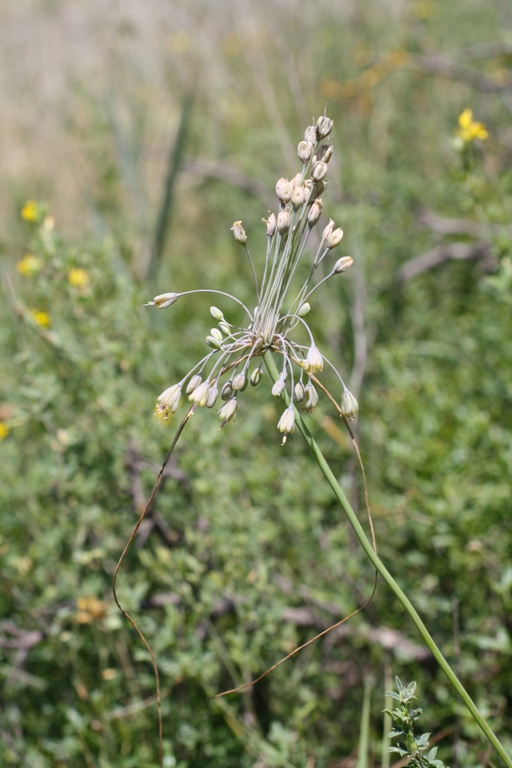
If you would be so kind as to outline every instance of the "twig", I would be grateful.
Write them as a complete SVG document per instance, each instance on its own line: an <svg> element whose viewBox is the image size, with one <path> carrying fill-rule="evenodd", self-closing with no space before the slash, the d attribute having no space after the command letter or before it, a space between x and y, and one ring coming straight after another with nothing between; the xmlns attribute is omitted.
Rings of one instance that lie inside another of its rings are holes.
<svg viewBox="0 0 512 768"><path fill-rule="evenodd" d="M400 269L398 275L400 282L406 282L429 270L433 269L450 260L469 260L489 257L491 250L491 244L487 242L471 243L454 242L441 245L407 261Z"/></svg>

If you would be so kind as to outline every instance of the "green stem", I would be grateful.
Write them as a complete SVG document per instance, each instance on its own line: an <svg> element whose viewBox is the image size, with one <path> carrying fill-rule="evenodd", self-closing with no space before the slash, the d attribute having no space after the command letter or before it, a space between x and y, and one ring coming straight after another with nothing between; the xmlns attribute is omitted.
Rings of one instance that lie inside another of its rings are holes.
<svg viewBox="0 0 512 768"><path fill-rule="evenodd" d="M345 513L360 543L369 559L383 579L392 590L407 612L422 638L443 671L469 711L489 741L494 747L508 768L512 768L512 758L507 752L486 721L446 660L414 607L374 550L356 515L312 435L294 405L296 424ZM264 360L271 379L275 382L280 377L271 353L267 351L264 356ZM289 398L285 390L285 399L289 406Z"/></svg>

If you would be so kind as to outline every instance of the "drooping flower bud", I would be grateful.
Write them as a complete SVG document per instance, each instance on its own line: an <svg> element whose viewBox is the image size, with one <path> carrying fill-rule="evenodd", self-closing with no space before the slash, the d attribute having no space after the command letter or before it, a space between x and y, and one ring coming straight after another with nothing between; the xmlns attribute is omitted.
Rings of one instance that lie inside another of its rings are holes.
<svg viewBox="0 0 512 768"><path fill-rule="evenodd" d="M214 406L218 396L219 392L217 387L216 386L212 386L209 390L206 405L208 408L212 408Z"/></svg>
<svg viewBox="0 0 512 768"><path fill-rule="evenodd" d="M206 406L208 398L209 390L210 386L208 381L204 381L190 393L188 400L202 407Z"/></svg>
<svg viewBox="0 0 512 768"><path fill-rule="evenodd" d="M228 400L231 396L233 392L232 382L229 379L223 386L221 392L221 396L222 400Z"/></svg>
<svg viewBox="0 0 512 768"><path fill-rule="evenodd" d="M223 335L227 337L231 335L231 330L229 325L224 321L220 321L219 324L219 328Z"/></svg>
<svg viewBox="0 0 512 768"><path fill-rule="evenodd" d="M290 226L290 214L288 210L283 210L279 212L277 219L277 228L279 233L283 234L287 232Z"/></svg>
<svg viewBox="0 0 512 768"><path fill-rule="evenodd" d="M223 338L221 331L217 328L212 328L210 332L211 336L213 337L220 342L224 339Z"/></svg>
<svg viewBox="0 0 512 768"><path fill-rule="evenodd" d="M158 309L162 309L167 307L171 305L179 298L179 294L171 292L172 293L166 293L156 296L153 300L148 302L143 306L157 306Z"/></svg>
<svg viewBox="0 0 512 768"><path fill-rule="evenodd" d="M211 307L210 308L210 314L218 321L224 320L224 316L221 310L214 306L213 306Z"/></svg>
<svg viewBox="0 0 512 768"><path fill-rule="evenodd" d="M339 259L336 263L333 269L333 274L339 274L346 271L352 266L353 262L353 258L349 256L346 256Z"/></svg>
<svg viewBox="0 0 512 768"><path fill-rule="evenodd" d="M247 376L243 373L238 373L234 378L232 383L232 387L234 391L244 391L247 386Z"/></svg>
<svg viewBox="0 0 512 768"><path fill-rule="evenodd" d="M319 161L313 166L311 174L311 178L315 181L321 181L326 175L328 171L328 167L325 162Z"/></svg>
<svg viewBox="0 0 512 768"><path fill-rule="evenodd" d="M250 382L252 386L257 386L261 380L262 376L262 370L261 366L260 366L253 371L250 378Z"/></svg>
<svg viewBox="0 0 512 768"><path fill-rule="evenodd" d="M342 395L341 402L341 413L345 416L350 420L352 420L359 409L357 400L356 399L349 390L345 389Z"/></svg>
<svg viewBox="0 0 512 768"><path fill-rule="evenodd" d="M279 378L274 384L272 388L272 395L277 398L281 396L285 388L285 382L283 378Z"/></svg>
<svg viewBox="0 0 512 768"><path fill-rule="evenodd" d="M206 338L206 343L213 349L217 350L221 348L221 341L220 341L215 337L209 334Z"/></svg>
<svg viewBox="0 0 512 768"><path fill-rule="evenodd" d="M297 403L301 403L303 401L304 397L304 388L303 384L299 381L295 386L294 391L294 396L295 400Z"/></svg>
<svg viewBox="0 0 512 768"><path fill-rule="evenodd" d="M323 144L320 148L318 155L318 159L326 163L328 163L332 156L333 152L333 147L327 144Z"/></svg>
<svg viewBox="0 0 512 768"><path fill-rule="evenodd" d="M309 312L311 308L309 303L305 301L305 303L301 305L297 312L298 317L303 317L307 315Z"/></svg>
<svg viewBox="0 0 512 768"><path fill-rule="evenodd" d="M323 139L331 133L333 126L333 120L325 116L320 116L316 123L316 135L319 140Z"/></svg>
<svg viewBox="0 0 512 768"><path fill-rule="evenodd" d="M304 389L304 396L303 405L304 409L307 413L311 413L318 404L318 394L312 383L308 383Z"/></svg>
<svg viewBox="0 0 512 768"><path fill-rule="evenodd" d="M278 423L278 429L281 433L285 433L282 442L283 446L286 442L287 436L294 432L295 426L295 414L293 408L290 406L285 410L280 419Z"/></svg>
<svg viewBox="0 0 512 768"><path fill-rule="evenodd" d="M313 145L316 144L317 140L317 131L316 126L308 126L304 134L304 140L313 144Z"/></svg>
<svg viewBox="0 0 512 768"><path fill-rule="evenodd" d="M228 422L236 420L237 402L236 396L230 399L219 409L218 414L223 426Z"/></svg>
<svg viewBox="0 0 512 768"><path fill-rule="evenodd" d="M189 394L201 384L202 381L202 377L198 374L194 374L196 375L192 376L186 388L186 394Z"/></svg>
<svg viewBox="0 0 512 768"><path fill-rule="evenodd" d="M321 354L316 346L313 344L309 349L305 360L300 361L300 365L307 373L314 374L323 370L323 360Z"/></svg>
<svg viewBox="0 0 512 768"><path fill-rule="evenodd" d="M328 249L332 249L336 247L341 241L343 237L344 233L341 228L337 228L331 232L327 240L326 245Z"/></svg>
<svg viewBox="0 0 512 768"><path fill-rule="evenodd" d="M242 221L241 220L234 223L232 229L234 237L237 242L243 245L247 242L247 236L245 231L242 225Z"/></svg>

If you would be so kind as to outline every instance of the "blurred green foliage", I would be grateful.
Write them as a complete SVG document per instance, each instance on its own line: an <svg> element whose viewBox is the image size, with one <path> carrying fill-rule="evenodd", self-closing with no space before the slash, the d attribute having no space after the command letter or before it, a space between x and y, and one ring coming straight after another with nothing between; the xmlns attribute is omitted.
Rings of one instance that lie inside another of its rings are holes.
<svg viewBox="0 0 512 768"><path fill-rule="evenodd" d="M265 246L261 220L278 176L295 174L295 143L326 100L336 127L332 179L324 210L341 225L356 266L347 281L327 285L311 314L315 334L360 398L358 437L366 466L379 553L423 616L434 637L507 747L511 750L512 536L509 520L512 434L510 46L502 42L505 9L493 4L416 1L403 4L347 3L342 10L277 6L272 21L263 8L247 28L224 7L197 28L198 3L178 17L166 60L172 130L159 144L149 114L163 83L140 70L134 80L115 67L111 88L98 95L92 80L73 82L76 115L63 114L60 139L79 145L88 172L79 215L61 206L71 234L59 225L59 186L43 176L29 188L13 184L2 268L0 404L0 764L36 767L157 766L158 749L153 674L146 650L112 603L111 582L115 564L144 505L174 432L151 416L157 394L182 377L203 351L210 324L208 297L191 297L158 314L141 306L157 292L209 286L253 302L250 276L228 229L242 217L255 254ZM470 767L487 764L486 746L382 583L366 612L282 666L247 693L211 701L215 693L249 681L314 634L358 607L371 593L373 574L298 435L281 448L276 426L279 413L267 380L245 395L237 423L219 432L215 414L200 411L187 427L150 516L120 572L119 594L155 649L162 681L165 766L349 768L355 764L365 679L373 684L370 738L373 764L380 765L384 679L392 673L418 681L426 712L422 719L443 761ZM363 489L353 453L334 413L324 402L309 424L354 505L365 519ZM457 117L469 106L490 134L486 141L456 142ZM48 204L35 203L16 219L11 211L45 192ZM147 277L157 236L159 275ZM410 267L419 254L431 254L424 272ZM174 142L179 121L187 130Z"/></svg>

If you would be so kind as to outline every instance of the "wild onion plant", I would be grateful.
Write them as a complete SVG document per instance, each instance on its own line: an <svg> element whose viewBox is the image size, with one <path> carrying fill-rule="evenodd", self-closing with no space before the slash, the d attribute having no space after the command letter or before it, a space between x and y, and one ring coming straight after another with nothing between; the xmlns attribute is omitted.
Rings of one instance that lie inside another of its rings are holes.
<svg viewBox="0 0 512 768"><path fill-rule="evenodd" d="M118 564L114 578L114 594L121 610L135 624L118 602L115 589L119 566L155 495L166 463L190 416L196 407L215 407L220 394L221 404L218 412L222 427L236 419L240 400L247 385L257 386L262 379L264 363L272 381L272 396L283 399L286 407L278 422L283 444L296 427L304 437L315 459L341 505L362 547L378 573L403 605L423 639L475 720L508 767L512 768L512 760L481 714L439 649L413 606L380 559L374 541L370 541L297 408L310 415L318 403L318 387L328 396L347 426L358 410L358 404L335 368L321 352L305 319L310 309L310 301L318 288L327 280L343 274L354 263L350 256L342 256L333 263L323 278L317 279L319 266L328 263L333 251L342 241L343 231L330 220L323 230L318 247L311 258L307 247L311 234L321 218L326 181L333 149L326 141L334 124L327 116L321 116L314 125L309 126L298 146L298 156L303 167L292 180L280 179L276 184L277 207L264 221L266 232L266 251L259 274L248 247L247 236L241 221L234 222L232 229L236 241L245 249L254 283L255 308L251 310L239 299L224 291L206 288L183 292L168 292L158 295L146 305L163 309L169 307L186 295L209 293L228 297L244 311L245 325L233 324L216 306L210 310L217 324L205 338L209 351L182 379L165 390L157 399L156 414L165 420L177 412L183 395L187 396L191 405L176 434L149 501ZM317 378L326 363L342 386L338 398L333 397ZM295 340L294 331L304 328L307 344ZM140 630L136 627L152 658L158 685L158 673L154 656ZM305 267L307 277L297 290L298 275Z"/></svg>

